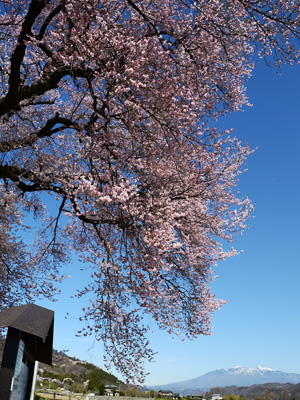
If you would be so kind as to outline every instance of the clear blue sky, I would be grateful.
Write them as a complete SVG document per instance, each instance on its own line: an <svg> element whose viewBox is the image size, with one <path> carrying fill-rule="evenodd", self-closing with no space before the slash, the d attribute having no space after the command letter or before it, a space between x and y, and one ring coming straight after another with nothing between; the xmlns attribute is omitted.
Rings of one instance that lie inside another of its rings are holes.
<svg viewBox="0 0 300 400"><path fill-rule="evenodd" d="M250 197L255 204L254 218L249 221L249 229L236 242L236 248L244 250L243 254L220 264L215 272L220 276L212 287L218 298L228 299L228 304L215 314L212 325L213 336L201 337L194 341L181 342L162 331L150 336L153 348L157 353L155 362L146 366L150 374L145 383L149 385L164 384L194 378L217 368L228 368L238 365L253 367L259 365L287 372L300 373L300 348L299 343L300 321L300 184L300 66L284 67L281 77L261 62L256 68L248 85L248 95L253 107L227 117L220 121L219 126L223 128L235 128L234 134L257 150L248 160L248 170L241 178L239 187L242 194ZM66 271L74 276L63 285L63 294L57 303L38 302L39 305L53 309L55 313L54 349L68 350L68 354L91 362L102 367L102 345L90 339L75 338L76 330L80 327L75 319L64 319L66 311L75 316L83 305L67 298L80 277L71 266Z"/></svg>

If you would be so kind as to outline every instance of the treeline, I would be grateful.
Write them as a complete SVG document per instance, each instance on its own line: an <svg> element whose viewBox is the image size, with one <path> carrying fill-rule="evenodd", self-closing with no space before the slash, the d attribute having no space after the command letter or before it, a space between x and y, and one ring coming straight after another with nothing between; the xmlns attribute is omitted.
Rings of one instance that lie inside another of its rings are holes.
<svg viewBox="0 0 300 400"><path fill-rule="evenodd" d="M300 384L293 384L285 383L287 384L275 383L268 383L266 384L260 384L249 386L237 387L239 386L234 386L222 388L218 387L213 389L205 394L204 397L207 399L211 397L211 393L220 393L224 400L240 400L244 399L251 400L300 400Z"/></svg>

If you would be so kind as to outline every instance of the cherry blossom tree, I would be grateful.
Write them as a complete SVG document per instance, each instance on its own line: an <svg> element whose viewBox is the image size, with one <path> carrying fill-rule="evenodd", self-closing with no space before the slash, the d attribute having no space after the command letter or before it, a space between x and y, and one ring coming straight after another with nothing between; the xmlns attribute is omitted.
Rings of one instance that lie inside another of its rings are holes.
<svg viewBox="0 0 300 400"><path fill-rule="evenodd" d="M126 377L144 380L143 359L153 359L147 336L148 328L143 316L151 315L160 327L173 334L190 338L209 333L211 315L223 302L216 300L210 289L215 263L235 254L235 250L226 251L223 246L242 231L252 208L248 199L239 197L236 186L251 149L226 132L218 132L214 127L216 119L247 104L244 85L254 66L255 57L266 57L279 67L281 62L291 62L298 59L297 41L299 37L299 1L213 0L0 0L0 122L1 126L0 201L0 308L32 301L41 296L51 298L57 291L57 282L63 279L60 269L74 253L91 269L91 280L77 290L77 297L90 296L90 306L83 310L84 335L93 334L105 344L108 357Z"/></svg>

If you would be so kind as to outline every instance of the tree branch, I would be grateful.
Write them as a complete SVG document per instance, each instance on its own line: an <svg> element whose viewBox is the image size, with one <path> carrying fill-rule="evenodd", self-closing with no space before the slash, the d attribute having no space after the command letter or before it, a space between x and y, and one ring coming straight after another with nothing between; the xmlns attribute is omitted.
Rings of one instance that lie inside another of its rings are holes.
<svg viewBox="0 0 300 400"><path fill-rule="evenodd" d="M70 126L75 125L72 121L66 118L59 117L58 112L54 117L48 120L44 127L36 132L32 133L24 138L20 139L13 140L0 142L0 152L6 152L26 147L26 146L30 146L38 140L42 138L49 137L55 133ZM55 129L51 129L57 124L61 124L64 126Z"/></svg>
<svg viewBox="0 0 300 400"><path fill-rule="evenodd" d="M16 185L23 193L28 192L32 192L45 190L49 190L60 194L64 194L63 188L56 186L49 182L42 182L33 172L20 167L7 165L0 165L0 179L8 179L15 183ZM21 178L30 181L32 184L25 183Z"/></svg>
<svg viewBox="0 0 300 400"><path fill-rule="evenodd" d="M37 17L46 5L46 1L40 0L32 0L27 14L25 18L23 23L21 32L18 41L17 45L12 55L11 60L11 72L9 80L9 89L7 97L13 97L16 90L18 90L20 83L20 70L21 64L25 55L26 47L25 41L28 40L31 34L31 29L34 22Z"/></svg>
<svg viewBox="0 0 300 400"><path fill-rule="evenodd" d="M46 92L57 88L58 85L62 78L69 75L75 77L79 77L88 78L95 72L91 69L82 69L84 70L77 69L73 69L72 66L61 66L56 69L53 73L45 75L43 77L40 81L34 84L20 88L13 93L13 95L9 92L6 96L0 99L0 116L4 115L8 112L17 109L21 101L37 96L42 95Z"/></svg>

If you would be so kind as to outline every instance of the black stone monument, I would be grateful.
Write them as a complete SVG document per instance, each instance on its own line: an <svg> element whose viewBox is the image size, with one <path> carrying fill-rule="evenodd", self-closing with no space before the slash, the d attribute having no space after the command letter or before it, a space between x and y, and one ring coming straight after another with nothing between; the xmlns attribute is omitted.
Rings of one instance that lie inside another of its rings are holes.
<svg viewBox="0 0 300 400"><path fill-rule="evenodd" d="M38 361L51 365L52 361L53 334L54 320L54 312L45 308L32 304L28 304L7 309L0 313L0 327L8 327L7 335L3 355L0 376L0 400L29 400L33 389L34 373L35 362Z"/></svg>

